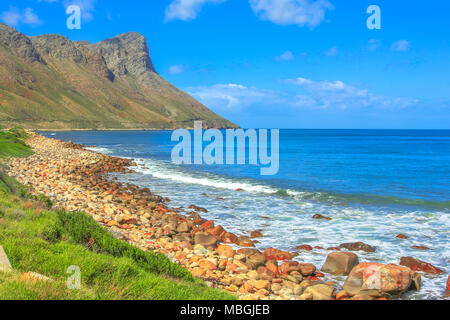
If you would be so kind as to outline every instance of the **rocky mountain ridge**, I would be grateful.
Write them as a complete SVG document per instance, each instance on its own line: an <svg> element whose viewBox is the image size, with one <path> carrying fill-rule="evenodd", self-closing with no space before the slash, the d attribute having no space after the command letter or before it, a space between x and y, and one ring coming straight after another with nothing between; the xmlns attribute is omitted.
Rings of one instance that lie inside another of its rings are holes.
<svg viewBox="0 0 450 320"><path fill-rule="evenodd" d="M207 127L235 127L235 125L214 113L190 96L169 83L157 73L149 54L149 47L145 38L137 32L128 32L95 44L84 41L72 41L61 35L44 35L29 37L6 25L0 23L0 125L5 126L20 125L32 129L165 129L183 127L192 127L194 120L203 120Z"/></svg>

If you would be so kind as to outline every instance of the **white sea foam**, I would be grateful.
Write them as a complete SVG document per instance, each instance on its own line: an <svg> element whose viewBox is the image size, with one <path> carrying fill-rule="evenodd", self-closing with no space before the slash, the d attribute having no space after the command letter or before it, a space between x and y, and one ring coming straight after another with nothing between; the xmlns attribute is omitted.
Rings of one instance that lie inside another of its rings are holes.
<svg viewBox="0 0 450 320"><path fill-rule="evenodd" d="M163 162L155 162L154 160L144 159L137 159L138 166L136 171L144 174L148 174L154 177L189 184L193 184L223 189L232 190L242 189L242 190L253 193L266 193L273 194L277 192L277 189L262 185L240 182L215 175L210 174L210 178L204 172L195 176L191 173L182 172L179 170L171 168L161 163Z"/></svg>
<svg viewBox="0 0 450 320"><path fill-rule="evenodd" d="M113 150L103 147L87 147L84 149L100 153L107 154L112 154L113 152Z"/></svg>

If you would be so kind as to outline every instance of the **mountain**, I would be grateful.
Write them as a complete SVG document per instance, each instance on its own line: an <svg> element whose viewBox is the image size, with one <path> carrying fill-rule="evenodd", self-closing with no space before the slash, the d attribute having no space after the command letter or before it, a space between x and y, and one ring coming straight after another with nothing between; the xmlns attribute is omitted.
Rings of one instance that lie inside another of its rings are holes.
<svg viewBox="0 0 450 320"><path fill-rule="evenodd" d="M225 128L236 126L213 112L184 92L172 85L157 73L150 57L146 39L138 33L130 32L94 44L84 41L72 41L62 35L46 35L29 37L0 22L0 126L7 127L18 125L32 129L168 129L186 127L193 127L193 120L203 120L207 127Z"/></svg>

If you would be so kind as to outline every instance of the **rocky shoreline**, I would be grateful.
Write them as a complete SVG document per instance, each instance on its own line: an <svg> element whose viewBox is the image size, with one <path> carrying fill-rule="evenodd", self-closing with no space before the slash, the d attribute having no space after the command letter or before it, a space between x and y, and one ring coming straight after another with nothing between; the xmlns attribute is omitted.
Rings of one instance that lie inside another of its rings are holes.
<svg viewBox="0 0 450 320"><path fill-rule="evenodd" d="M130 160L113 157L84 149L82 145L51 139L32 133L27 142L36 152L31 157L10 159L7 173L29 187L37 194L44 194L52 199L56 208L62 208L69 212L78 210L86 212L118 238L122 239L143 250L161 252L190 271L194 276L204 279L208 285L233 293L240 299L303 300L324 300L339 299L368 300L395 297L409 290L420 290L421 272L441 274L442 270L424 262L408 257L403 257L399 265L359 262L358 256L351 251L370 251L375 249L361 242L344 244L335 248L329 248L330 253L320 271L311 263L294 261L296 253L282 251L275 248L267 248L263 251L254 248L257 238L264 236L257 230L247 235L236 235L227 231L215 221L202 219L201 214L207 210L190 203L188 208L170 208L170 200L154 194L147 188L142 189L130 184L124 184L107 175L111 173L130 173L134 163ZM347 276L344 286L340 288L337 283L324 281L325 273L334 275ZM309 245L300 245L297 250L313 250ZM318 215L315 219L327 219Z"/></svg>

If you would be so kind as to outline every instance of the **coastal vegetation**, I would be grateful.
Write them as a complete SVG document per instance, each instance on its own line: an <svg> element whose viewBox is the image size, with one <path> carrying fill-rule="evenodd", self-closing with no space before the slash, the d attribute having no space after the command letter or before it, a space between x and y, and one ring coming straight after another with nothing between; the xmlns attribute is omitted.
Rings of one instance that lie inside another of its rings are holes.
<svg viewBox="0 0 450 320"><path fill-rule="evenodd" d="M0 245L5 249L13 268L12 272L0 272L0 299L121 299L170 300L187 299L191 300L234 299L231 295L209 287L202 281L193 277L190 273L161 254L143 251L115 238L83 212L68 213L62 210L55 211L51 209L52 203L47 197L31 195L25 187L1 171L0 178ZM24 137L25 132L18 128L7 132L1 132L0 148L3 158L29 155L33 151L18 137ZM78 266L81 271L81 288L77 290L68 290L67 279L71 276L67 272L69 266ZM38 281L30 272L45 276Z"/></svg>

